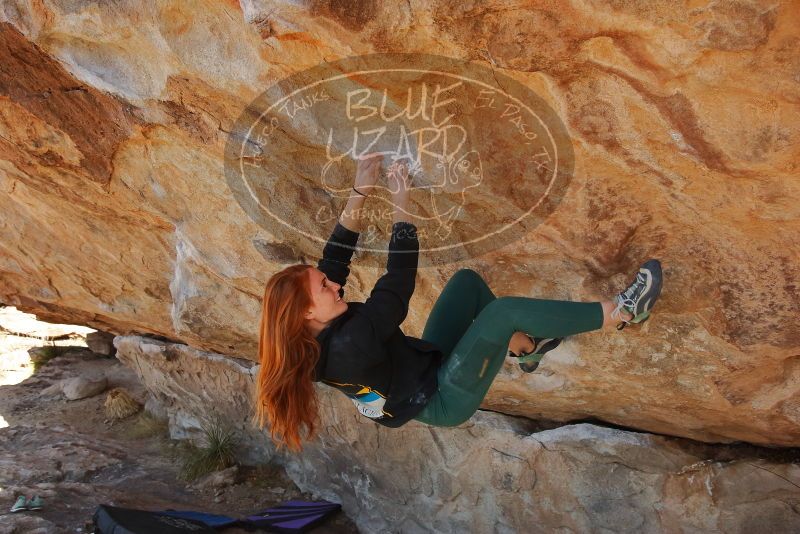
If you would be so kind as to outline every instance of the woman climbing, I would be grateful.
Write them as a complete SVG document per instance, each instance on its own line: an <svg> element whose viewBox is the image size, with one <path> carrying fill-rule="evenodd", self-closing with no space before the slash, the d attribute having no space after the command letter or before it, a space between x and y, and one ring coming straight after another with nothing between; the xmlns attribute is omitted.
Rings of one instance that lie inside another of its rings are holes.
<svg viewBox="0 0 800 534"><path fill-rule="evenodd" d="M328 241L317 268L305 264L289 266L276 274L267 283L263 302L259 346L260 366L256 385L255 418L260 428L269 425L273 442L297 452L302 448L301 428L305 427L307 440L314 438L319 411L313 382L320 381L344 392L355 404L360 413L387 427L399 427L412 419L436 426L456 426L468 420L478 409L507 355L516 356L524 371L534 371L543 354L557 345L563 337L607 327L646 321L660 293L662 280L660 262L651 259L640 268L633 282L613 299L600 302L570 302L518 297L496 297L477 272L462 268L451 277L434 305L420 340L403 334L401 330L415 286L419 243L407 210L410 187L406 169L397 163L388 169L387 180L395 209L386 270L364 303L344 301L343 287L349 274L349 264L359 236L361 208L378 180L381 157L371 157L358 162L353 192Z"/></svg>

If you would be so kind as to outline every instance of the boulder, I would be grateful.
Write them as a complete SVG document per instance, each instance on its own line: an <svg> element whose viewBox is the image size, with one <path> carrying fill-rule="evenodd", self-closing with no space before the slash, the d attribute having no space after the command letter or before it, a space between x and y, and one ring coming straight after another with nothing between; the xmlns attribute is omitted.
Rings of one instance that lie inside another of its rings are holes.
<svg viewBox="0 0 800 534"><path fill-rule="evenodd" d="M61 388L64 395L68 400L78 400L100 394L107 388L108 383L106 377L93 378L93 377L80 376L75 378L65 379L61 384Z"/></svg>
<svg viewBox="0 0 800 534"><path fill-rule="evenodd" d="M110 357L115 355L116 350L113 345L114 334L98 331L87 334L86 339L86 343L90 350L94 353Z"/></svg>
<svg viewBox="0 0 800 534"><path fill-rule="evenodd" d="M276 454L265 433L252 428L248 410L256 367L193 348L135 336L117 337L118 359L136 371L147 388L167 408L172 436L190 437L197 434L196 422L212 416L223 417L239 430L241 462L280 462L301 490L340 503L363 532L552 532L560 529L573 532L762 532L788 533L800 529L800 468L786 456L752 448L712 446L686 440L588 424L565 425L548 428L527 419L480 411L467 422L455 428L434 428L413 421L397 429L383 427L359 415L348 398L331 388L318 386L321 422L319 438L306 444L302 455Z"/></svg>
<svg viewBox="0 0 800 534"><path fill-rule="evenodd" d="M490 239L487 247L462 240L459 261L430 262L434 252L426 251L404 329L419 337L440 289L459 266L478 270L497 294L583 301L610 298L627 283L644 258L663 259L666 288L651 320L638 328L576 336L530 376L507 367L490 392L483 407L506 414L570 422L589 418L637 429L717 443L738 441L785 447L800 445L800 297L800 206L798 101L800 97L799 11L792 2L588 2L364 2L361 10L343 9L333 2L170 0L117 2L5 2L0 10L0 211L11 224L0 225L0 301L55 322L84 324L103 331L152 334L232 358L255 360L261 299L266 279L288 263L319 258L322 237L329 233L344 202L324 187L311 164L326 154L325 113L314 113L313 99L294 102L298 120L265 133L280 133L274 154L254 166L264 172L248 184L231 182L224 170L234 164L225 147L241 139L236 120L264 90L305 69L375 53L428 53L453 59L463 70L484 69L491 92L518 85L553 111L566 139L559 148L574 155L568 183L541 206L547 211L518 228L515 240ZM548 168L515 139L526 125L515 113L499 118L489 98L447 102L451 109L472 111L471 144L501 125L512 128L479 156L457 160L476 170L496 154L511 166L470 181L470 200L447 211L455 237L465 228L501 228L509 216L533 205L523 171ZM382 270L381 255L363 251L356 259L346 290L347 300L365 300ZM263 197L255 198L275 216L254 215L240 198L251 184L263 185ZM404 86L387 97L391 108L403 107ZM367 89L371 81L352 76L353 90ZM433 232L421 239L432 249Z"/></svg>

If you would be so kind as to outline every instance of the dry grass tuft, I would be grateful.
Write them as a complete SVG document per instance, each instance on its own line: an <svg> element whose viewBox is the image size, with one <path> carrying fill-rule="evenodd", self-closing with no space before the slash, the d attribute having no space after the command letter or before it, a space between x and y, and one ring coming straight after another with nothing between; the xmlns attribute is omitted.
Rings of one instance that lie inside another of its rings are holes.
<svg viewBox="0 0 800 534"><path fill-rule="evenodd" d="M109 392L105 402L105 412L107 417L114 420L124 419L137 413L142 409L142 405L132 398L128 392L121 388L115 388Z"/></svg>

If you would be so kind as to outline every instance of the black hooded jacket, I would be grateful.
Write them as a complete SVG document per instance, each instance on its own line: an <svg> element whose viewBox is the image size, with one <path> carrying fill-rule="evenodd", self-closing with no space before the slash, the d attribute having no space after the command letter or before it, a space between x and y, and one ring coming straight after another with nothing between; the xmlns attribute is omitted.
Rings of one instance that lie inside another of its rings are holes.
<svg viewBox="0 0 800 534"><path fill-rule="evenodd" d="M399 222L393 225L387 262L387 272L377 281L365 303L349 302L347 311L333 321L315 337L321 346L320 359L316 367L316 379L345 393L354 403L361 414L387 427L398 427L406 423L421 411L437 389L437 372L443 358L441 351L432 343L404 335L399 326L407 316L410 298L414 292L419 250L416 226L411 223ZM359 235L338 223L323 250L323 256L317 267L331 280L344 286L350 271L349 266ZM344 296L343 287L339 295Z"/></svg>

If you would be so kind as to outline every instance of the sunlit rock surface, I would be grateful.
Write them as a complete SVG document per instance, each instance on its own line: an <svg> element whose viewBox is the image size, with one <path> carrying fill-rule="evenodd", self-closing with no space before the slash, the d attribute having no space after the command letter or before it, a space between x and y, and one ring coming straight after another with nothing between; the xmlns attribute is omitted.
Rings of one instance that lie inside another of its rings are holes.
<svg viewBox="0 0 800 534"><path fill-rule="evenodd" d="M202 424L214 420L228 423L241 439L240 456L256 462L270 458L283 464L296 484L303 490L340 503L363 532L598 532L792 532L800 528L800 467L777 454L751 447L711 446L683 440L584 424L568 425L545 430L528 420L481 411L466 424L453 428L434 428L413 421L398 429L387 429L360 416L346 397L331 389L320 385L321 424L319 438L307 445L301 456L275 454L266 436L255 431L246 410L253 387L255 365L187 347L135 336L124 336L115 339L119 359L136 372L169 418L172 436L198 438Z"/></svg>
<svg viewBox="0 0 800 534"><path fill-rule="evenodd" d="M439 289L457 268L467 266L483 274L497 294L580 300L608 297L625 286L642 259L659 256L665 265L665 290L654 317L642 327L576 337L545 361L537 374L524 375L508 364L483 405L504 413L566 421L591 417L634 428L714 442L742 441L779 446L800 445L800 344L798 282L800 278L800 181L796 179L800 157L800 11L796 2L417 2L293 2L232 1L94 2L7 0L0 9L0 300L53 321L79 323L118 334L150 333L233 357L255 359L260 298L269 275L304 256L280 239L276 229L259 227L242 211L225 182L223 155L227 135L243 107L268 87L294 72L343 57L376 52L422 52L479 62L522 83L552 105L568 129L575 154L575 176L556 211L519 241L469 261L421 270L405 332L418 336ZM364 300L380 272L356 267L348 284L348 299ZM298 222L309 226L316 204L312 197L291 207ZM486 217L503 211L486 195Z"/></svg>

